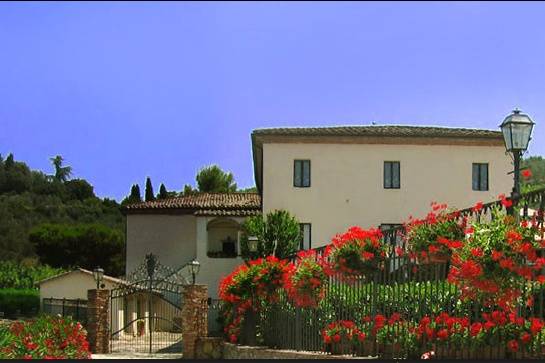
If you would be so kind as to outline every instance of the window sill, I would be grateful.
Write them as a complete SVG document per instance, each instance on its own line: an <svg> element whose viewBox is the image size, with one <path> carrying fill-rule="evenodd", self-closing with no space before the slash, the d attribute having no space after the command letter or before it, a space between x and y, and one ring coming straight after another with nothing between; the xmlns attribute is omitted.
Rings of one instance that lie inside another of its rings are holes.
<svg viewBox="0 0 545 363"><path fill-rule="evenodd" d="M231 253L217 252L213 252L209 251L208 253L207 251L207 257L212 258L236 258L239 256L235 253Z"/></svg>

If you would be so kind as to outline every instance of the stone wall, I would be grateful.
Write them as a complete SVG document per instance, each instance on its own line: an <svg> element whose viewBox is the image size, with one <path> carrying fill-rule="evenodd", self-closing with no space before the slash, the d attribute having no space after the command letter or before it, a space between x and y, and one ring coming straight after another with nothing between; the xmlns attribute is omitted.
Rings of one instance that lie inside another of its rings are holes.
<svg viewBox="0 0 545 363"><path fill-rule="evenodd" d="M91 352L97 354L105 354L109 353L109 342L110 334L108 322L109 314L109 290L102 290L92 289L87 292L88 303L87 304L87 325L88 339Z"/></svg>
<svg viewBox="0 0 545 363"><path fill-rule="evenodd" d="M184 288L183 295L183 303L181 316L182 320L183 338L183 359L193 359L195 356L195 348L196 340L200 337L206 337L207 335L208 324L207 320L208 314L208 306L207 302L208 294L206 285L189 285Z"/></svg>
<svg viewBox="0 0 545 363"><path fill-rule="evenodd" d="M195 347L195 359L221 359L223 356L223 348L224 344L223 338L217 337L201 337L196 340Z"/></svg>
<svg viewBox="0 0 545 363"><path fill-rule="evenodd" d="M309 352L286 350L280 350L270 349L263 347L242 346L224 342L223 349L223 359L371 359L373 358L361 357L357 357L333 355L317 352Z"/></svg>

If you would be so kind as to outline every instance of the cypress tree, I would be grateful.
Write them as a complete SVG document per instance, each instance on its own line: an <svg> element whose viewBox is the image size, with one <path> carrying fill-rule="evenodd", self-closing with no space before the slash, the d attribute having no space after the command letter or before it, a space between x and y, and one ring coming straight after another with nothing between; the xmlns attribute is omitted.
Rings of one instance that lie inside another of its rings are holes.
<svg viewBox="0 0 545 363"><path fill-rule="evenodd" d="M160 190L157 199L164 199L168 198L168 192L166 188L163 183L161 183L160 188Z"/></svg>
<svg viewBox="0 0 545 363"><path fill-rule="evenodd" d="M130 203L137 203L142 201L139 185L137 184L133 184L131 188L131 193L130 191L129 199Z"/></svg>
<svg viewBox="0 0 545 363"><path fill-rule="evenodd" d="M155 197L153 191L153 187L149 176L146 180L145 195L145 201L151 201L155 200Z"/></svg>

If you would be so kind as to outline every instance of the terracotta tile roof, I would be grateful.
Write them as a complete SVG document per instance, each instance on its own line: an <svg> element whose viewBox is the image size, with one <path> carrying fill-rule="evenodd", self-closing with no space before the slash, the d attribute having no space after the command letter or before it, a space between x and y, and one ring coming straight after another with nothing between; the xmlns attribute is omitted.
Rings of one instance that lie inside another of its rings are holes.
<svg viewBox="0 0 545 363"><path fill-rule="evenodd" d="M259 214L261 210L261 199L258 193L244 193L203 193L147 202L143 202L126 206L125 211L129 213L133 211L168 210L185 210L192 211L196 215L250 215Z"/></svg>
<svg viewBox="0 0 545 363"><path fill-rule="evenodd" d="M501 132L496 130L461 128L457 128L430 126L410 126L387 125L383 126L343 126L321 127L305 127L256 129L253 135L272 135L295 136L378 136L401 137L457 137L502 138Z"/></svg>

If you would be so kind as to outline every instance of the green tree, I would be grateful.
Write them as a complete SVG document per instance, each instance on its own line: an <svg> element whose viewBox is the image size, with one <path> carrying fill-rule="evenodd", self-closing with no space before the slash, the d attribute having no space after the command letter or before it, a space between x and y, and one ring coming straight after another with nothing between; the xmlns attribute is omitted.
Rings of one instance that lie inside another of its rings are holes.
<svg viewBox="0 0 545 363"><path fill-rule="evenodd" d="M523 192L543 187L545 187L545 159L540 156L533 156L523 160L522 164L522 168L526 168L530 170L531 174L530 178L521 177L522 184L522 188Z"/></svg>
<svg viewBox="0 0 545 363"><path fill-rule="evenodd" d="M150 177L147 177L146 181L145 194L145 200L146 202L155 200L153 189L153 188Z"/></svg>
<svg viewBox="0 0 545 363"><path fill-rule="evenodd" d="M237 186L234 181L234 177L232 173L223 171L219 166L215 165L210 165L212 166L207 166L200 169L196 176L197 187L199 192L221 192L223 193L236 192Z"/></svg>
<svg viewBox="0 0 545 363"><path fill-rule="evenodd" d="M74 199L83 200L89 198L95 198L94 190L93 186L85 180L81 179L74 179L65 182L66 189L70 198Z"/></svg>
<svg viewBox="0 0 545 363"><path fill-rule="evenodd" d="M187 184L185 184L182 193L182 195L186 196L187 195L195 194L197 191L191 185Z"/></svg>
<svg viewBox="0 0 545 363"><path fill-rule="evenodd" d="M261 215L248 218L242 225L243 234L241 238L241 255L246 259L253 259L259 257L265 257L269 255L274 255L279 258L285 258L295 253L299 249L300 241L300 225L296 218L288 212L284 210L276 210L267 214L265 218ZM253 253L248 250L248 236L254 236L258 238L258 245L257 252Z"/></svg>
<svg viewBox="0 0 545 363"><path fill-rule="evenodd" d="M98 266L103 267L106 273L116 276L123 274L124 240L123 235L120 231L96 224L42 224L32 229L29 234L30 241L34 244L35 249L42 263L47 264L53 267L66 268L82 267L91 270Z"/></svg>
<svg viewBox="0 0 545 363"><path fill-rule="evenodd" d="M0 176L0 193L7 192L22 193L31 190L32 178L31 171L25 163L15 161L13 154L10 153L7 158L3 163L3 171Z"/></svg>
<svg viewBox="0 0 545 363"><path fill-rule="evenodd" d="M169 194L164 184L162 183L161 182L159 193L157 197L157 199L165 199L169 197Z"/></svg>
<svg viewBox="0 0 545 363"><path fill-rule="evenodd" d="M244 189L239 189L239 192L252 193L257 193L257 187L253 186L254 187L242 188Z"/></svg>
<svg viewBox="0 0 545 363"><path fill-rule="evenodd" d="M58 155L54 156L56 157L50 158L50 159L55 169L55 173L54 177L59 181L64 182L68 180L72 173L72 168L69 166L63 166L64 160L62 156Z"/></svg>

